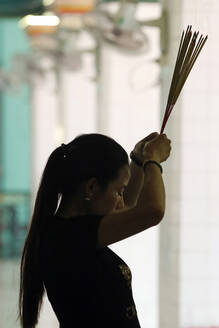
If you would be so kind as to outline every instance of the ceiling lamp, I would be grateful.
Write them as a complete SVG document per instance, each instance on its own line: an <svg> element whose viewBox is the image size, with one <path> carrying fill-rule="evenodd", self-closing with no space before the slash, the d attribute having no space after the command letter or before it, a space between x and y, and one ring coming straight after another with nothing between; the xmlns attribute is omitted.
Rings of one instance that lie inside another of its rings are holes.
<svg viewBox="0 0 219 328"><path fill-rule="evenodd" d="M53 10L59 15L66 14L70 14L75 13L82 14L93 10L96 2L95 0L56 0L53 5Z"/></svg>
<svg viewBox="0 0 219 328"><path fill-rule="evenodd" d="M28 15L22 18L19 22L19 26L24 29L25 29L28 35L31 36L38 36L44 34L53 34L55 33L60 22L60 18L52 14L46 14L44 15L38 15L40 16L34 15Z"/></svg>

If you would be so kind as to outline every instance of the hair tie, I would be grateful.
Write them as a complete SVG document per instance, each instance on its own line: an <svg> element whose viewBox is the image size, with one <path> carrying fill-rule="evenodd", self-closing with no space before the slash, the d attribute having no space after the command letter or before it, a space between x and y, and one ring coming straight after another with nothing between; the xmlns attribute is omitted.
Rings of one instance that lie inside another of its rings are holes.
<svg viewBox="0 0 219 328"><path fill-rule="evenodd" d="M61 145L63 154L63 157L66 158L67 157L66 150L66 146L63 142Z"/></svg>

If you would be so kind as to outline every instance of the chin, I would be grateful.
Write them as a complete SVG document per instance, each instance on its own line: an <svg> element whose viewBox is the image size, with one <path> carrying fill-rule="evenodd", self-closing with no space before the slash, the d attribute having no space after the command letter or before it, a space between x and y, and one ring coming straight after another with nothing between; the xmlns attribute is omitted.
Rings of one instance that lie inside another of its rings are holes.
<svg viewBox="0 0 219 328"><path fill-rule="evenodd" d="M105 211L107 210L100 210L100 209L95 211L91 214L95 215L99 215L104 216L114 213L115 213L115 210L111 210Z"/></svg>

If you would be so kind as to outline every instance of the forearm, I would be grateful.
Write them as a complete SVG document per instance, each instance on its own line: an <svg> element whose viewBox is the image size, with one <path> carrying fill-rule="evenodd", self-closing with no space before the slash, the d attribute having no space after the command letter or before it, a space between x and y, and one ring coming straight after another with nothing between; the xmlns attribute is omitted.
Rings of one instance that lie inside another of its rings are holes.
<svg viewBox="0 0 219 328"><path fill-rule="evenodd" d="M142 188L144 184L144 172L142 168L136 165L132 162L131 161L130 167L131 175L128 186L127 187L124 193L124 202L126 207L132 207L136 206L139 196L142 190Z"/></svg>
<svg viewBox="0 0 219 328"><path fill-rule="evenodd" d="M160 171L159 167L153 164L150 164L146 166L145 171L144 183L142 188L141 193L138 199L136 207L139 209L144 211L148 213L155 213L155 216L162 218L164 214L165 210L165 190L161 172Z"/></svg>

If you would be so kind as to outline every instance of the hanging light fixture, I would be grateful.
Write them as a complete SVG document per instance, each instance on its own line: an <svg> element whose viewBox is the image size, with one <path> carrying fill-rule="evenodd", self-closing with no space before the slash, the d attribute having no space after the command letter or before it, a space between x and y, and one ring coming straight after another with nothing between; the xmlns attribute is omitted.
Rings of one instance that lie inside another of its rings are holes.
<svg viewBox="0 0 219 328"><path fill-rule="evenodd" d="M59 17L53 14L49 13L45 13L44 15L28 15L22 18L19 22L19 26L24 29L25 29L28 35L31 36L36 36L44 34L53 34L55 33L60 22L60 21Z"/></svg>
<svg viewBox="0 0 219 328"><path fill-rule="evenodd" d="M58 15L69 14L82 14L93 10L96 2L95 0L56 0L53 5L53 9Z"/></svg>

